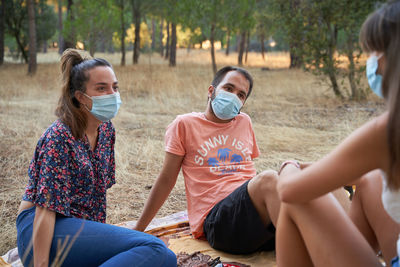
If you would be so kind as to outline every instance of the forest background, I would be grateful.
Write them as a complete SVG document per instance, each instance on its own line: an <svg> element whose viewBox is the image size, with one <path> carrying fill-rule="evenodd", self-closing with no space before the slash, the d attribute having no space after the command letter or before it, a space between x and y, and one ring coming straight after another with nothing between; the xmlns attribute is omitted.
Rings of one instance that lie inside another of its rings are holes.
<svg viewBox="0 0 400 267"><path fill-rule="evenodd" d="M258 171L270 168L276 169L283 160L290 158L307 161L317 160L341 141L344 137L367 120L383 111L383 103L369 92L365 77L365 58L358 44L358 34L362 23L370 13L384 1L354 0L171 0L1 0L0 15L0 256L16 245L15 214L27 181L27 168L37 141L42 133L55 118L53 114L60 91L59 57L65 49L73 47L87 50L93 56L102 57L112 62L121 86L123 105L119 114L113 121L117 130L116 156L117 160L117 183L108 194L108 223L137 219L163 161L163 137L166 126L179 114L194 111L204 111L207 97L206 91L216 70L225 65L239 65L249 70L255 79L255 90L244 109L252 118L258 143L262 153L256 164ZM164 216L186 208L183 180L180 176L174 191L157 216Z"/></svg>

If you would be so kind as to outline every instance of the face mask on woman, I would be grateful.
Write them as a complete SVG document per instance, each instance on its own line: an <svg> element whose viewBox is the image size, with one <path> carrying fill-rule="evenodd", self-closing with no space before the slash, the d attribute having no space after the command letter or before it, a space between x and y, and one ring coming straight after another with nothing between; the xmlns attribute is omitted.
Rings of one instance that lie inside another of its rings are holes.
<svg viewBox="0 0 400 267"><path fill-rule="evenodd" d="M85 94L83 94L92 99L92 109L88 111L101 121L105 122L115 117L119 109L122 102L120 98L120 96L119 92L116 92L116 93L99 96L89 96Z"/></svg>
<svg viewBox="0 0 400 267"><path fill-rule="evenodd" d="M378 68L378 61L382 56L384 54L375 55L377 54L373 54L368 58L366 66L366 72L368 80L369 85L372 90L375 94L381 98L383 98L382 89L382 75L376 73Z"/></svg>
<svg viewBox="0 0 400 267"><path fill-rule="evenodd" d="M227 120L232 119L239 114L240 110L243 105L239 98L234 94L221 90L217 95L212 101L211 103L212 107L212 109L217 118L221 119L222 120Z"/></svg>

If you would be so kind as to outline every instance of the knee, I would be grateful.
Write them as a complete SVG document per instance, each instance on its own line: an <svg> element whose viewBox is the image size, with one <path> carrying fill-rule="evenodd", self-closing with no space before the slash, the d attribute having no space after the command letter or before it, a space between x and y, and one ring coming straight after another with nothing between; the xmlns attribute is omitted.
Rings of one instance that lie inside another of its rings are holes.
<svg viewBox="0 0 400 267"><path fill-rule="evenodd" d="M278 175L276 171L271 170L267 170L262 172L252 179L252 183L254 183L255 187L262 191L264 193L278 192L277 191L277 185Z"/></svg>
<svg viewBox="0 0 400 267"><path fill-rule="evenodd" d="M166 246L164 242L158 238L152 236L152 239L149 245L156 253L157 255L156 257L160 259L164 259L162 264L161 266L169 267L170 266L177 266L177 259L175 254L168 248Z"/></svg>
<svg viewBox="0 0 400 267"><path fill-rule="evenodd" d="M160 252L161 253L165 253L163 252L167 249L166 246L162 240L154 236L150 235L148 236L147 245L156 251Z"/></svg>
<svg viewBox="0 0 400 267"><path fill-rule="evenodd" d="M177 258L174 252L167 248L166 249L166 255L165 260L163 266L169 267L172 266L170 267L174 266L177 266Z"/></svg>
<svg viewBox="0 0 400 267"><path fill-rule="evenodd" d="M379 188L382 182L382 178L381 174L379 170L375 170L366 174L359 179L355 182L356 190L357 192L357 190L360 192L373 188Z"/></svg>

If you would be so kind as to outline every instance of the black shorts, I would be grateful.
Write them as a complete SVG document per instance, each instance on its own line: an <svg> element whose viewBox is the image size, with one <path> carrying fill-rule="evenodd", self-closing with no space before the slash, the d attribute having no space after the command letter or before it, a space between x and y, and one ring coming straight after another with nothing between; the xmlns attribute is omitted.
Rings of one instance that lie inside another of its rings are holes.
<svg viewBox="0 0 400 267"><path fill-rule="evenodd" d="M275 228L272 223L266 227L262 221L249 196L247 186L249 181L246 182L229 195L214 206L205 219L203 229L206 238L212 247L219 250L234 254L246 254L262 250L270 251L275 249Z"/></svg>

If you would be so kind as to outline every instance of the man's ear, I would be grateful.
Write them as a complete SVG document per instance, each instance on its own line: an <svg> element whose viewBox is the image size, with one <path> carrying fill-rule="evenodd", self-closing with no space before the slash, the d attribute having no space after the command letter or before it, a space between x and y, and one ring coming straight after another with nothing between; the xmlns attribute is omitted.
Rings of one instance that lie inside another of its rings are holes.
<svg viewBox="0 0 400 267"><path fill-rule="evenodd" d="M208 89L208 98L211 98L214 90L215 89L213 85L210 85Z"/></svg>

